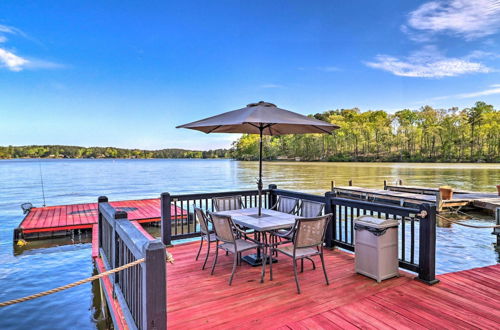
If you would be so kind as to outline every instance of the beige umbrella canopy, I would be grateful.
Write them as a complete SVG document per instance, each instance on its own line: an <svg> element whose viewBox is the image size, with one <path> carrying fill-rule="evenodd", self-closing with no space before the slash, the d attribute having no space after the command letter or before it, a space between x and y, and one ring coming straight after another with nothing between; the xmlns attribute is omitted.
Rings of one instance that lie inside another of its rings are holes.
<svg viewBox="0 0 500 330"><path fill-rule="evenodd" d="M190 123L178 126L177 128L186 128L198 130L207 133L236 133L259 134L262 129L262 134L267 135L299 134L312 133L326 133L330 134L333 130L339 128L338 126L293 112L279 108L275 105L271 103L261 101L257 103L252 103L244 108L227 112L211 117Z"/></svg>
<svg viewBox="0 0 500 330"><path fill-rule="evenodd" d="M314 133L324 133L331 134L332 131L339 128L339 126L276 107L276 105L267 102L259 101L261 102L249 104L244 108L227 112L211 117L183 125L177 126L177 128L185 128L197 130L207 133L236 133L259 134L260 138L259 169L259 177L258 184L259 196L262 192L262 135L269 135L299 134ZM261 214L261 198L259 198L259 217Z"/></svg>

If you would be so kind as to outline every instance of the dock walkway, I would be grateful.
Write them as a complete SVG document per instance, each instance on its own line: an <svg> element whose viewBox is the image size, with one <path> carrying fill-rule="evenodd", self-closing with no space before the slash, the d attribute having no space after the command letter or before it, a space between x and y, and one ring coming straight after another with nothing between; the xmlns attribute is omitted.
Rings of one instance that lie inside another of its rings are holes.
<svg viewBox="0 0 500 330"><path fill-rule="evenodd" d="M478 208L493 211L500 206L500 196L491 193L464 191L460 190L454 192L452 199L448 200L438 200L439 188L432 188L416 186L399 186L386 186L385 189L379 189L351 186L341 186L332 188L338 196L350 197L369 200L383 201L400 204L401 206L406 205L412 205L424 203L439 204L438 210L468 206L472 206Z"/></svg>
<svg viewBox="0 0 500 330"><path fill-rule="evenodd" d="M482 328L497 329L500 322L500 265L474 269L437 276L441 282L431 287L413 279L414 275L401 271L401 276L378 283L354 272L354 255L337 250L324 252L331 285L326 286L320 266L314 271L307 262L304 273L298 273L303 294L296 293L292 264L288 258L282 258L273 266L274 280L269 282L267 275L265 283L259 283L260 267L251 267L244 263L237 269L232 286L228 286L227 281L231 273L232 256L220 255L213 277L209 269L201 270L202 261L195 262L198 242L174 246L168 250L175 257L175 263L167 266L167 326L172 329L198 328L295 329L342 328L347 329L370 328L428 328L435 329ZM214 260L210 256L209 265Z"/></svg>

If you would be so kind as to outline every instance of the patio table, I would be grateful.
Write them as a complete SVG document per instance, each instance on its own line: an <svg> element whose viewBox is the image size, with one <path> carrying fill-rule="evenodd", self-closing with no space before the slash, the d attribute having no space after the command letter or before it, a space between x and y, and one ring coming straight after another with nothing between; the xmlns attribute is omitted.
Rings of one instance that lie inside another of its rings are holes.
<svg viewBox="0 0 500 330"><path fill-rule="evenodd" d="M230 216L235 224L246 228L253 229L256 233L257 239L267 247L267 232L279 229L291 228L295 223L296 215L290 214L268 209L262 209L262 215L258 216L258 208L247 208L242 209L214 212L215 214L225 216ZM262 264L261 253L258 249L257 254L253 254L243 257L243 260L253 266L258 266Z"/></svg>

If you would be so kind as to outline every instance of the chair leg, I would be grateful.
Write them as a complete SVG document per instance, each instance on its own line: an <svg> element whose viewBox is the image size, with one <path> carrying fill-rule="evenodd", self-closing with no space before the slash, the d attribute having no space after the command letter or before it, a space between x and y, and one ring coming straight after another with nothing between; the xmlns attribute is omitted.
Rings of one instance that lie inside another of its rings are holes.
<svg viewBox="0 0 500 330"><path fill-rule="evenodd" d="M306 259L310 260L312 264L313 268L314 271L316 268L315 263L313 259L309 257L306 257Z"/></svg>
<svg viewBox="0 0 500 330"><path fill-rule="evenodd" d="M262 258L262 264L261 279L261 283L265 282L264 281L265 273L265 271L267 260L267 248L265 248L263 249ZM269 263L272 264L272 261ZM270 267L272 267L271 265Z"/></svg>
<svg viewBox="0 0 500 330"><path fill-rule="evenodd" d="M304 269L304 258L299 259L301 260L301 271L299 272L303 273Z"/></svg>
<svg viewBox="0 0 500 330"><path fill-rule="evenodd" d="M273 279L273 269L272 271L273 260L272 260L274 252L278 253L276 252L278 251L274 251L273 248L270 248L270 257L271 255L270 260L270 281L274 280Z"/></svg>
<svg viewBox="0 0 500 330"><path fill-rule="evenodd" d="M299 294L301 293L300 289L299 280L298 282L297 268L297 264L295 259L293 259L294 275L297 288L298 295Z"/></svg>
<svg viewBox="0 0 500 330"><path fill-rule="evenodd" d="M199 257L203 244L204 239L203 238L202 236L201 239L199 249L197 255L195 259L197 261Z"/></svg>
<svg viewBox="0 0 500 330"><path fill-rule="evenodd" d="M239 253L234 253L234 258L232 271L229 281L229 286L231 286L235 271L236 271L236 269Z"/></svg>
<svg viewBox="0 0 500 330"><path fill-rule="evenodd" d="M214 273L215 266L218 258L218 249L219 251L218 245L219 245L217 240L216 244L216 248L214 261L212 266L211 275L215 274Z"/></svg>
<svg viewBox="0 0 500 330"><path fill-rule="evenodd" d="M209 255L210 251L211 242L209 241L207 242L208 246L205 259L204 263L202 267L202 270L204 270L207 262L208 260Z"/></svg>
<svg viewBox="0 0 500 330"><path fill-rule="evenodd" d="M326 270L324 260L323 253L321 253L320 256L321 261L323 270L327 285L331 284L329 282L329 281Z"/></svg>

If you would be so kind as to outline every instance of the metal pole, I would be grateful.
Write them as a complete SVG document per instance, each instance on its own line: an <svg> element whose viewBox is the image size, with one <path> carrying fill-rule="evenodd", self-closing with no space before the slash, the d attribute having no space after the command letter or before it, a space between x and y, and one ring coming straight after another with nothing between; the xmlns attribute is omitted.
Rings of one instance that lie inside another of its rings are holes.
<svg viewBox="0 0 500 330"><path fill-rule="evenodd" d="M262 177L262 163L263 143L263 125L261 124L259 128L260 132L259 154L259 172L258 189L259 193L258 210L258 216L260 217L262 213L262 190L263 186Z"/></svg>

